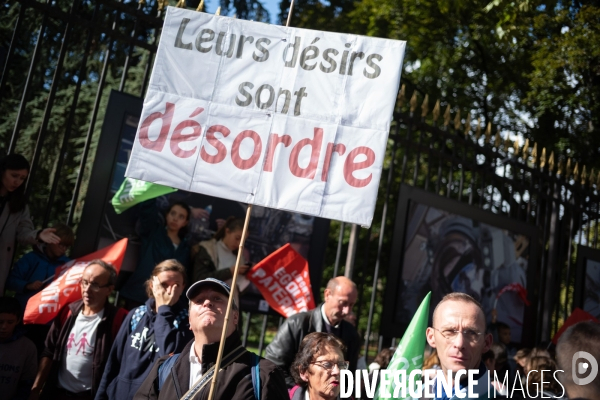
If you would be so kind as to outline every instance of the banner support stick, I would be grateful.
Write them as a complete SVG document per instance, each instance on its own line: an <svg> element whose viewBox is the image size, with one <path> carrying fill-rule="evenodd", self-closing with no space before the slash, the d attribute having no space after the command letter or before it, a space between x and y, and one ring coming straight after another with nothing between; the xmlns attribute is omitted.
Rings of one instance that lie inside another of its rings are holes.
<svg viewBox="0 0 600 400"><path fill-rule="evenodd" d="M292 14L293 12L294 0L291 0L286 25L286 27L289 27L290 25Z"/></svg>
<svg viewBox="0 0 600 400"><path fill-rule="evenodd" d="M242 233L242 239L240 243L231 285L231 291L228 302L223 329L222 331L220 343L216 361L214 366L215 370L210 389L208 400L213 400L214 394L214 388L215 388L219 371L226 338L227 331L230 318L230 313L235 292L239 266L244 247L245 242L252 209L252 204L249 204L247 210L246 216ZM291 18L294 4L294 0L291 0L286 24L286 28L290 26ZM220 7L218 11L220 14Z"/></svg>
<svg viewBox="0 0 600 400"><path fill-rule="evenodd" d="M234 273L232 278L230 295L229 296L221 338L217 357L214 368L214 375L211 384L208 400L212 400L214 395L214 390L219 372L222 357L227 334L228 327L230 319L230 314L234 298L234 294L236 289L236 283L240 264L248 229L252 208L252 204L249 204L248 206L242 233L242 239L240 243L235 266Z"/></svg>

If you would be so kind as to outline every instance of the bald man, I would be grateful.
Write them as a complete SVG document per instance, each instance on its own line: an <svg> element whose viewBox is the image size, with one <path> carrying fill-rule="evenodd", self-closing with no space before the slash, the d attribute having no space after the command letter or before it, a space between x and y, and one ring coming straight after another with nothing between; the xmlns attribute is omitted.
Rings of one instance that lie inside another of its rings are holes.
<svg viewBox="0 0 600 400"><path fill-rule="evenodd" d="M558 342L556 350L556 355L559 373L558 376L567 393L568 398L574 400L585 400L598 399L600 392L600 380L598 368L598 363L600 360L600 324L592 321L578 323L568 328L561 336Z"/></svg>
<svg viewBox="0 0 600 400"><path fill-rule="evenodd" d="M284 370L287 385L292 388L295 384L290 374L290 367L300 346L302 339L311 332L327 332L333 334L342 340L346 346L345 360L350 361L350 370L355 371L359 350L359 337L355 327L343 319L350 314L357 299L357 292L356 285L347 278L340 276L330 280L324 292L325 301L313 310L293 315L282 324L273 340L266 349L266 358L272 361Z"/></svg>
<svg viewBox="0 0 600 400"><path fill-rule="evenodd" d="M459 398L468 399L468 392L466 374L468 370L479 370L474 377L477 382L473 387L473 392L477 394L479 399L486 399L488 395L489 384L487 370L482 360L482 355L490 349L493 341L491 334L486 334L486 321L484 312L479 302L469 295L457 292L448 294L439 302L434 311L432 327L427 328L426 337L430 347L437 349L440 365L445 377L451 372L450 384L452 385L452 396L445 397L442 389L442 397L434 397L438 399L455 399ZM456 389L455 380L456 372L466 370L459 380L459 393ZM437 386L442 384L436 380L430 390L437 396ZM493 389L489 393L493 395Z"/></svg>

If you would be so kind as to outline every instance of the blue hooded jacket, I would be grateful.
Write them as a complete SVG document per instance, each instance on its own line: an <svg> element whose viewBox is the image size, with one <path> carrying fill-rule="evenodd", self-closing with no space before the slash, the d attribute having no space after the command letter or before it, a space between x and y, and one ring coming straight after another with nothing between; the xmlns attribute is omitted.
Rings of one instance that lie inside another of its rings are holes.
<svg viewBox="0 0 600 400"><path fill-rule="evenodd" d="M28 284L37 281L43 281L54 275L56 268L72 260L64 255L52 261L45 253L42 247L34 246L34 250L26 254L16 262L8 277L6 287L16 292L15 298L20 302L23 311L29 299L43 289L43 287L36 291L29 290L24 287Z"/></svg>
<svg viewBox="0 0 600 400"><path fill-rule="evenodd" d="M154 268L157 264L165 260L174 259L178 260L188 271L190 254L190 247L186 238L182 239L176 249L168 235L164 222L160 219L156 205L156 201L153 199L139 204L139 229L142 242L139 261L134 272L129 278L120 292L121 296L139 303L144 303L147 298L145 287L145 283L151 275Z"/></svg>
<svg viewBox="0 0 600 400"><path fill-rule="evenodd" d="M171 353L179 353L194 337L189 325L188 311L185 302L182 297L174 306L159 306L158 312L154 312L155 298L149 298L145 304L130 311L124 321L114 341L95 399L100 400L109 400L131 399L142 384L158 358Z"/></svg>

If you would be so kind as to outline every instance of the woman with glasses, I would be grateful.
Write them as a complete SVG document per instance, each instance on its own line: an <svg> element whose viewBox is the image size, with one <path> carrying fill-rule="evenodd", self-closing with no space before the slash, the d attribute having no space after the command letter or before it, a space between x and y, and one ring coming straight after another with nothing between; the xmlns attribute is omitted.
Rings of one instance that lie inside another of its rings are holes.
<svg viewBox="0 0 600 400"><path fill-rule="evenodd" d="M344 344L336 337L330 333L315 332L306 336L301 343L300 347L295 359L290 368L290 372L296 384L290 391L290 400L331 400L336 398L340 391L340 380L341 370L348 369L349 362L344 360L343 352L345 348Z"/></svg>
<svg viewBox="0 0 600 400"><path fill-rule="evenodd" d="M95 400L106 399L131 399L142 384L158 358L171 353L180 353L193 336L189 323L187 304L179 301L186 283L186 272L182 264L173 259L164 261L156 266L146 284L148 299L144 305L131 310L121 327L112 347L106 367Z"/></svg>

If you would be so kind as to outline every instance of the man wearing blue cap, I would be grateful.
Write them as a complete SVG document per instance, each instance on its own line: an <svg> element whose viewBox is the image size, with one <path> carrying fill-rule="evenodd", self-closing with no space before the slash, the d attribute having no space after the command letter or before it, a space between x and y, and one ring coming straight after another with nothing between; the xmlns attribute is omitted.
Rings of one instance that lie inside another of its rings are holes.
<svg viewBox="0 0 600 400"><path fill-rule="evenodd" d="M192 284L186 294L190 301L189 320L195 338L178 354L161 357L156 363L133 399L180 399L199 400L208 398L223 327L228 300L231 291L229 286L223 282L212 278L208 278ZM213 399L238 399L242 400L263 399L282 399L289 398L282 370L271 362L255 355L244 348L236 328L239 320L239 312L235 299L232 306L220 368Z"/></svg>

